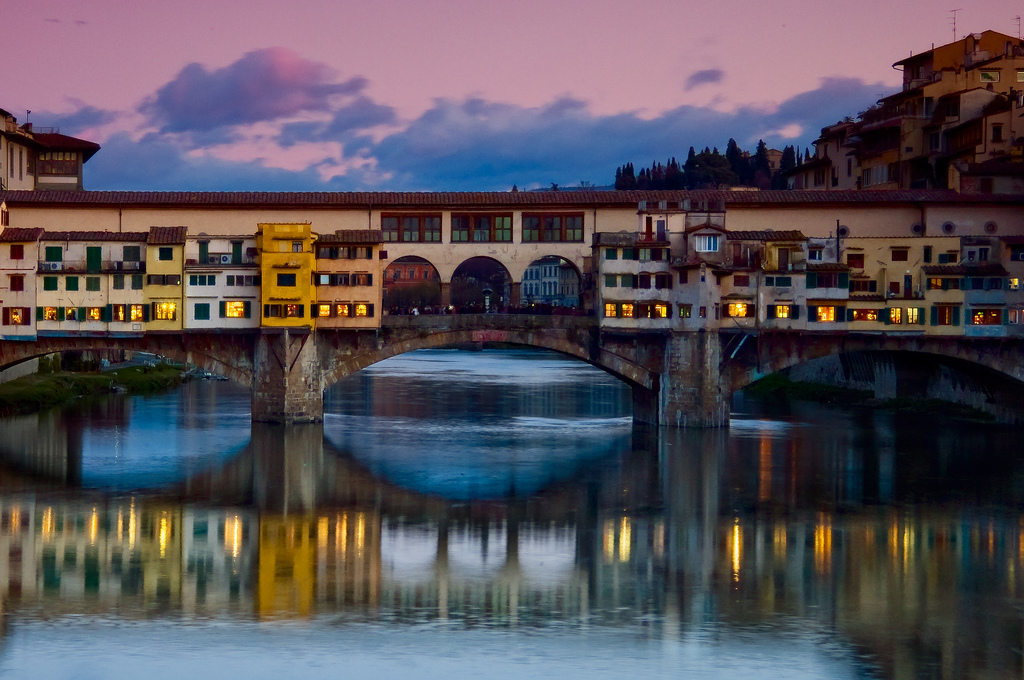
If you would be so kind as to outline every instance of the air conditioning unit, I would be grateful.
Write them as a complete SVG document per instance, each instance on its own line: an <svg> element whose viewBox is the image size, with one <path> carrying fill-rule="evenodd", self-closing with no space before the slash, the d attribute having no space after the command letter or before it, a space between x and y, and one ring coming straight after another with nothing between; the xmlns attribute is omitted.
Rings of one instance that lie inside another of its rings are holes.
<svg viewBox="0 0 1024 680"><path fill-rule="evenodd" d="M41 268L45 271L59 271L62 266L62 262L44 262Z"/></svg>
<svg viewBox="0 0 1024 680"><path fill-rule="evenodd" d="M222 265L227 265L231 264L231 254L221 254L219 262Z"/></svg>

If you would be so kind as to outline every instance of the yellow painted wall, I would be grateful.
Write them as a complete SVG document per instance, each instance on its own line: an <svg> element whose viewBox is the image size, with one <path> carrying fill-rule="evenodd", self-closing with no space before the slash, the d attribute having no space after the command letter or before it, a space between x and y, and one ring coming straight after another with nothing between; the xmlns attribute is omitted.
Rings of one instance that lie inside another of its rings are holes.
<svg viewBox="0 0 1024 680"><path fill-rule="evenodd" d="M146 274L144 288L144 301L148 306L150 316L144 330L151 331L180 331L183 327L183 286L181 280L183 270L184 244L171 244L165 245L147 244L145 261L146 265ZM161 285L149 283L152 275L176 275L179 281L178 285ZM174 305L174 320L158 320L156 310L160 304ZM169 260L163 260L159 258L161 248L170 249L173 257Z"/></svg>
<svg viewBox="0 0 1024 680"><path fill-rule="evenodd" d="M261 297L261 325L268 327L310 327L314 326L311 309L316 300L316 291L311 281L315 263L314 248L315 236L312 232L310 223L260 223L256 239L262 278ZM294 275L294 285L281 284L281 278ZM268 306L273 309L280 309L282 316L268 316ZM300 306L297 316L285 316L296 306ZM293 249L293 243L301 244L298 249Z"/></svg>

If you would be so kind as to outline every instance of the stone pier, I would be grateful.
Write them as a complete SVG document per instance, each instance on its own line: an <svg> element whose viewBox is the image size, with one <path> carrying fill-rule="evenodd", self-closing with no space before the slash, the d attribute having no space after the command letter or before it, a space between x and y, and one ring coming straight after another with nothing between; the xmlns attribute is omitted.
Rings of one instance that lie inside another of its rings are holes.
<svg viewBox="0 0 1024 680"><path fill-rule="evenodd" d="M657 393L640 399L640 414L645 417L657 416L657 420L642 420L657 425L685 428L723 427L728 425L730 410L730 394L723 384L722 373L722 347L719 334L701 331L688 332L673 332L666 340L664 360ZM637 399L634 395L634 412L638 411Z"/></svg>
<svg viewBox="0 0 1024 680"><path fill-rule="evenodd" d="M252 421L282 424L320 422L323 418L323 377L319 366L315 333L307 329L264 329L257 341L255 349L252 400Z"/></svg>

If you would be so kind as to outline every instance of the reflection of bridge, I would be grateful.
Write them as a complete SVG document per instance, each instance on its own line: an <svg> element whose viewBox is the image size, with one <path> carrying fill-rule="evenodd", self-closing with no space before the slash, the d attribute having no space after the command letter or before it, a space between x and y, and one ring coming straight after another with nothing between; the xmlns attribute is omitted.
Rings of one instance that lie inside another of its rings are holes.
<svg viewBox="0 0 1024 680"><path fill-rule="evenodd" d="M731 330L665 333L603 330L593 317L484 314L480 315L386 316L380 330L293 330L142 335L131 339L105 336L41 337L33 343L0 341L0 367L46 353L69 350L108 349L148 351L214 371L252 389L253 420L304 421L322 419L323 390L348 375L384 359L413 350L451 345L497 342L553 350L585 361L625 381L633 388L634 418L641 422L679 426L710 426L727 424L731 393L760 377L809 360L849 352L913 352L971 364L1024 381L1024 339L916 335L905 333L808 332Z"/></svg>

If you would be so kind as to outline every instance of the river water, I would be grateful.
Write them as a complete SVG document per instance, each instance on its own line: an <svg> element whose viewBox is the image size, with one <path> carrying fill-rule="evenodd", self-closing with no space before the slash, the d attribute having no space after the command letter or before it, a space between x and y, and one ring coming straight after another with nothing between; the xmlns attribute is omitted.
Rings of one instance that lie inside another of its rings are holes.
<svg viewBox="0 0 1024 680"><path fill-rule="evenodd" d="M272 427L249 424L249 392L225 382L199 382L153 397L116 397L0 422L0 678L335 678L563 677L567 678L1020 678L1024 672L1024 473L1018 431L803 404L737 402L729 430L694 432L634 427L627 386L581 363L544 352L431 350L405 354L364 370L328 391L323 426Z"/></svg>

